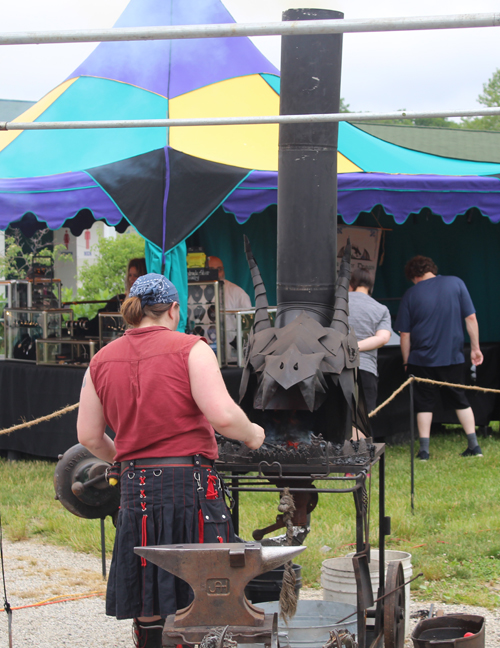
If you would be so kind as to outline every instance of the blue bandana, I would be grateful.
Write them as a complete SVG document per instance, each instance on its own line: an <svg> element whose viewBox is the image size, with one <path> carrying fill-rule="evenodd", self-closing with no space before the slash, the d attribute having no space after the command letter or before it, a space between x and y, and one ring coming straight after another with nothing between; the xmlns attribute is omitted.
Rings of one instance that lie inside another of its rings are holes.
<svg viewBox="0 0 500 648"><path fill-rule="evenodd" d="M177 290L173 284L165 277L159 274L153 273L149 273L138 278L134 283L129 294L130 297L140 297L142 309L148 305L153 305L161 303L166 303L179 302L179 298Z"/></svg>

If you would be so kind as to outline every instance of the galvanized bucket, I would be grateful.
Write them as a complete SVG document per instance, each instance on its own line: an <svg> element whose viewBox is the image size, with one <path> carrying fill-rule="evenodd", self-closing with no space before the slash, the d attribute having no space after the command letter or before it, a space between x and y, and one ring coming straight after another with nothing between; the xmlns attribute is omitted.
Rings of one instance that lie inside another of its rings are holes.
<svg viewBox="0 0 500 648"><path fill-rule="evenodd" d="M325 644L330 638L330 630L346 629L353 634L357 634L357 621L356 606L344 603L315 600L299 600L296 614L287 626L280 618L278 630L280 648L317 648ZM269 602L257 605L265 610L266 614L279 613L279 602ZM336 622L353 613L355 614L340 624ZM244 648L263 648L257 644L250 644Z"/></svg>

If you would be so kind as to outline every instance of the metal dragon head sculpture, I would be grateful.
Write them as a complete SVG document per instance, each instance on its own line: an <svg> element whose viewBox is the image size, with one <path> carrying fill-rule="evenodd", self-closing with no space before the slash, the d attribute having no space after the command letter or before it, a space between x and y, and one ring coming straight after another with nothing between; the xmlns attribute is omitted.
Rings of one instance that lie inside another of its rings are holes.
<svg viewBox="0 0 500 648"><path fill-rule="evenodd" d="M346 248L337 283L333 317L329 327L323 326L307 312L307 304L296 318L281 328L272 326L267 313L268 304L265 288L247 238L245 236L245 249L253 280L256 300L255 320L246 351L245 366L240 387L240 401L244 399L252 373L257 377L257 387L253 397L253 409L317 410L324 402L331 387L339 388L349 406L356 408L355 369L359 364L359 354L357 341L348 324L348 290L350 275L350 243Z"/></svg>

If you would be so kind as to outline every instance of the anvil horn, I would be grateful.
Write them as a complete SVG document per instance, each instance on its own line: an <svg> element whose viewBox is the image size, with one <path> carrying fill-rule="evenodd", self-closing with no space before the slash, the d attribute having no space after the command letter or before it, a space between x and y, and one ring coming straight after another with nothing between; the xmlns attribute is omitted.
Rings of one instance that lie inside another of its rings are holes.
<svg viewBox="0 0 500 648"><path fill-rule="evenodd" d="M341 264L338 278L336 288L335 306L334 313L330 327L345 335L349 333L348 316L349 312L348 307L348 294L351 271L351 246L350 239L348 239Z"/></svg>
<svg viewBox="0 0 500 648"><path fill-rule="evenodd" d="M291 560L305 550L306 546L276 547L266 547L262 547L262 564L265 571L269 571L282 565Z"/></svg>
<svg viewBox="0 0 500 648"><path fill-rule="evenodd" d="M255 333L271 327L271 323L268 314L268 302L266 290L258 267L252 252L249 240L245 234L244 239L245 251L251 274L255 293L255 313L253 329Z"/></svg>

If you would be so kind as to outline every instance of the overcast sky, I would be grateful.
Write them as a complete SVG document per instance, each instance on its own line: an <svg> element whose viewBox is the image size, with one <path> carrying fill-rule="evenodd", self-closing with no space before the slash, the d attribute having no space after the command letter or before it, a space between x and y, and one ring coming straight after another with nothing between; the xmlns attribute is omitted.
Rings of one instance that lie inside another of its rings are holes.
<svg viewBox="0 0 500 648"><path fill-rule="evenodd" d="M484 84L500 66L500 27L492 28L344 35L342 83L342 95L352 111L430 110L474 109L478 107L477 98ZM67 44L31 46L0 46L0 99L37 100L68 76L96 45L92 44ZM1 0L0 32L111 27L129 0ZM422 0L414 3L398 0L321 0L310 5L343 11L346 18L369 18L438 15L465 13L485 13L498 11L498 0L476 0L472 3L461 0ZM308 5L288 0L224 0L224 4L238 22L261 22L280 21L282 10L295 6ZM280 45L278 37L262 37L254 41L269 59L279 68Z"/></svg>

